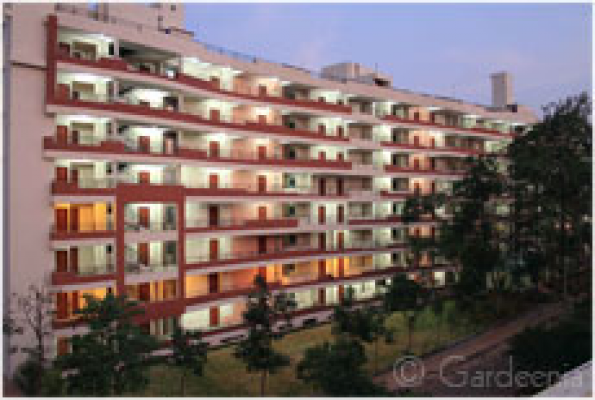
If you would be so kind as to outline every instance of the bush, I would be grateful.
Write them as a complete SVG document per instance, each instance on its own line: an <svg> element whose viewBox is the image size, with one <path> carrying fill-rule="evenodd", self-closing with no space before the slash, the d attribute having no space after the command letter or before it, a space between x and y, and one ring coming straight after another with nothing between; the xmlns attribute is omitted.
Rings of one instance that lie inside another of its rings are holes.
<svg viewBox="0 0 595 400"><path fill-rule="evenodd" d="M28 359L16 368L14 376L14 381L18 388L27 396L36 396L40 394L40 388L41 378L43 374L43 367L36 361L32 359Z"/></svg>
<svg viewBox="0 0 595 400"><path fill-rule="evenodd" d="M64 381L62 377L61 373L58 369L54 368L49 369L45 370L41 382L40 395L47 397L60 397L64 395L63 388L64 390Z"/></svg>
<svg viewBox="0 0 595 400"><path fill-rule="evenodd" d="M533 373L551 373L559 376L592 359L592 350L591 305L589 301L576 305L573 313L561 321L558 325L551 327L545 327L541 326L527 329L513 338L509 352L515 371ZM524 394L532 394L544 389L550 384L556 383L543 380L543 384L519 389Z"/></svg>

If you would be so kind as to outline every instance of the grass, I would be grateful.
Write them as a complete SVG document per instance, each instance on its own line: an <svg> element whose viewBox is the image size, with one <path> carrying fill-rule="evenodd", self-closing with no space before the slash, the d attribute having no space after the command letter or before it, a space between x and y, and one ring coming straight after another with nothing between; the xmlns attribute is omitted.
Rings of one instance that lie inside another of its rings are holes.
<svg viewBox="0 0 595 400"><path fill-rule="evenodd" d="M247 372L244 365L233 356L234 345L210 351L203 377L188 376L186 383L186 396L260 396L259 381L260 375ZM300 360L306 348L332 340L330 324L326 324L290 333L276 343L279 350L291 357L291 365L281 370L268 378L267 395L276 396L314 396L312 389L297 378L295 374L295 367ZM422 354L474 333L486 327L487 323L469 323L457 318L456 323L446 323L449 319L453 322L454 303L446 303L442 318L438 318L430 309L425 309L418 319L413 337L413 353ZM389 319L387 324L395 330L394 343L387 343L381 339L378 344L378 371L388 370L397 358L404 353L407 339L406 329L402 315L396 312ZM150 384L146 389L131 395L138 396L180 396L179 382L180 372L175 367L157 366L150 371ZM366 366L369 373L373 374L373 345L367 345L368 360Z"/></svg>

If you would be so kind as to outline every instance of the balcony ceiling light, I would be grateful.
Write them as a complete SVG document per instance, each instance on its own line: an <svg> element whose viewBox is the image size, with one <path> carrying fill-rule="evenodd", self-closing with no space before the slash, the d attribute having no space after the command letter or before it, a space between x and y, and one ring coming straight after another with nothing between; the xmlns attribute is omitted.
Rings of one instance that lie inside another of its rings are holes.
<svg viewBox="0 0 595 400"><path fill-rule="evenodd" d="M101 82L108 82L112 80L112 79L108 77L104 77L88 73L73 73L69 75L71 76L73 80L88 82L94 83Z"/></svg>
<svg viewBox="0 0 595 400"><path fill-rule="evenodd" d="M85 115L73 115L71 116L65 117L70 121L92 122L105 122L109 121L109 118L104 117L100 117Z"/></svg>

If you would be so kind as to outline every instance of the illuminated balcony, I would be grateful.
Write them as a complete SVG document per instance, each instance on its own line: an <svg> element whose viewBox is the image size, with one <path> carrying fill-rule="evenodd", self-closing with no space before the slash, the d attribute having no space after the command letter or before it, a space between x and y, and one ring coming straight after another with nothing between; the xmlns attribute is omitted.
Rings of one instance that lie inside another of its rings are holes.
<svg viewBox="0 0 595 400"><path fill-rule="evenodd" d="M426 169L406 167L401 166L397 165L385 165L384 168L386 172L391 173L401 173L409 175L433 175L456 176L460 176L465 175L466 171L459 169L454 169L438 168L432 169L428 168Z"/></svg>
<svg viewBox="0 0 595 400"><path fill-rule="evenodd" d="M54 208L54 213L55 221L51 228L51 240L100 239L113 238L115 235L114 230L115 226L114 221L114 216L111 204L97 203L92 204L56 204Z"/></svg>
<svg viewBox="0 0 595 400"><path fill-rule="evenodd" d="M52 285L63 285L81 283L96 282L115 278L115 258L113 254L113 245L107 245L105 246L75 246L58 248L54 251L55 265L52 275Z"/></svg>
<svg viewBox="0 0 595 400"><path fill-rule="evenodd" d="M239 264L257 262L271 262L278 260L291 259L303 257L318 256L340 254L348 252L375 251L380 251L394 249L399 249L403 247L403 241L369 240L353 240L348 243L340 243L334 244L320 243L317 245L308 245L292 246L275 249L265 248L257 250L235 251L219 251L218 247L210 247L207 253L190 255L186 255L187 268L200 268L224 265Z"/></svg>
<svg viewBox="0 0 595 400"><path fill-rule="evenodd" d="M393 115L384 115L381 119L391 122L401 123L407 125L433 128L437 130L445 129L449 131L476 133L477 134L485 134L491 136L506 138L510 138L515 135L512 133L504 133L496 129L491 129L479 126L466 127L462 126L450 125L429 121L424 121L420 119L412 119L400 117Z"/></svg>
<svg viewBox="0 0 595 400"><path fill-rule="evenodd" d="M144 76L152 77L161 80L163 84L172 83L184 85L190 89L197 89L217 95L229 96L238 100L247 100L282 106L298 107L313 110L347 114L351 114L351 107L339 104L335 104L324 101L301 98L301 99L273 95L261 85L250 87L235 85L231 90L223 87L219 80L213 79L206 80L174 69L166 69L154 70L150 68L145 68L141 65L134 65L122 58L105 55L91 55L87 57L77 56L84 53L74 51L62 44L57 51L57 62L101 69L107 71L124 72L135 76L140 80Z"/></svg>
<svg viewBox="0 0 595 400"><path fill-rule="evenodd" d="M288 218L280 217L278 218L259 218L253 219L231 218L219 218L215 220L207 218L191 219L186 221L186 230L189 232L203 232L217 230L215 231L251 230L274 229L279 229L298 228L298 218Z"/></svg>

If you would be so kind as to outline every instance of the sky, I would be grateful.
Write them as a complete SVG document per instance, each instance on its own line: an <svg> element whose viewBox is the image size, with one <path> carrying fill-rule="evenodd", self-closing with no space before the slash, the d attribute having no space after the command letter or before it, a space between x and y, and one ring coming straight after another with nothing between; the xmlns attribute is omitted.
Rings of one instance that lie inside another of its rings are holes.
<svg viewBox="0 0 595 400"><path fill-rule="evenodd" d="M199 40L273 61L281 62L316 70L332 63L350 61L373 67L393 77L393 86L418 92L454 97L483 104L491 104L490 73L506 71L513 73L515 100L539 111L542 105L585 90L591 92L592 10L590 4L409 4L405 3L381 4L276 4L258 3L227 4L195 3L186 5L186 25Z"/></svg>

